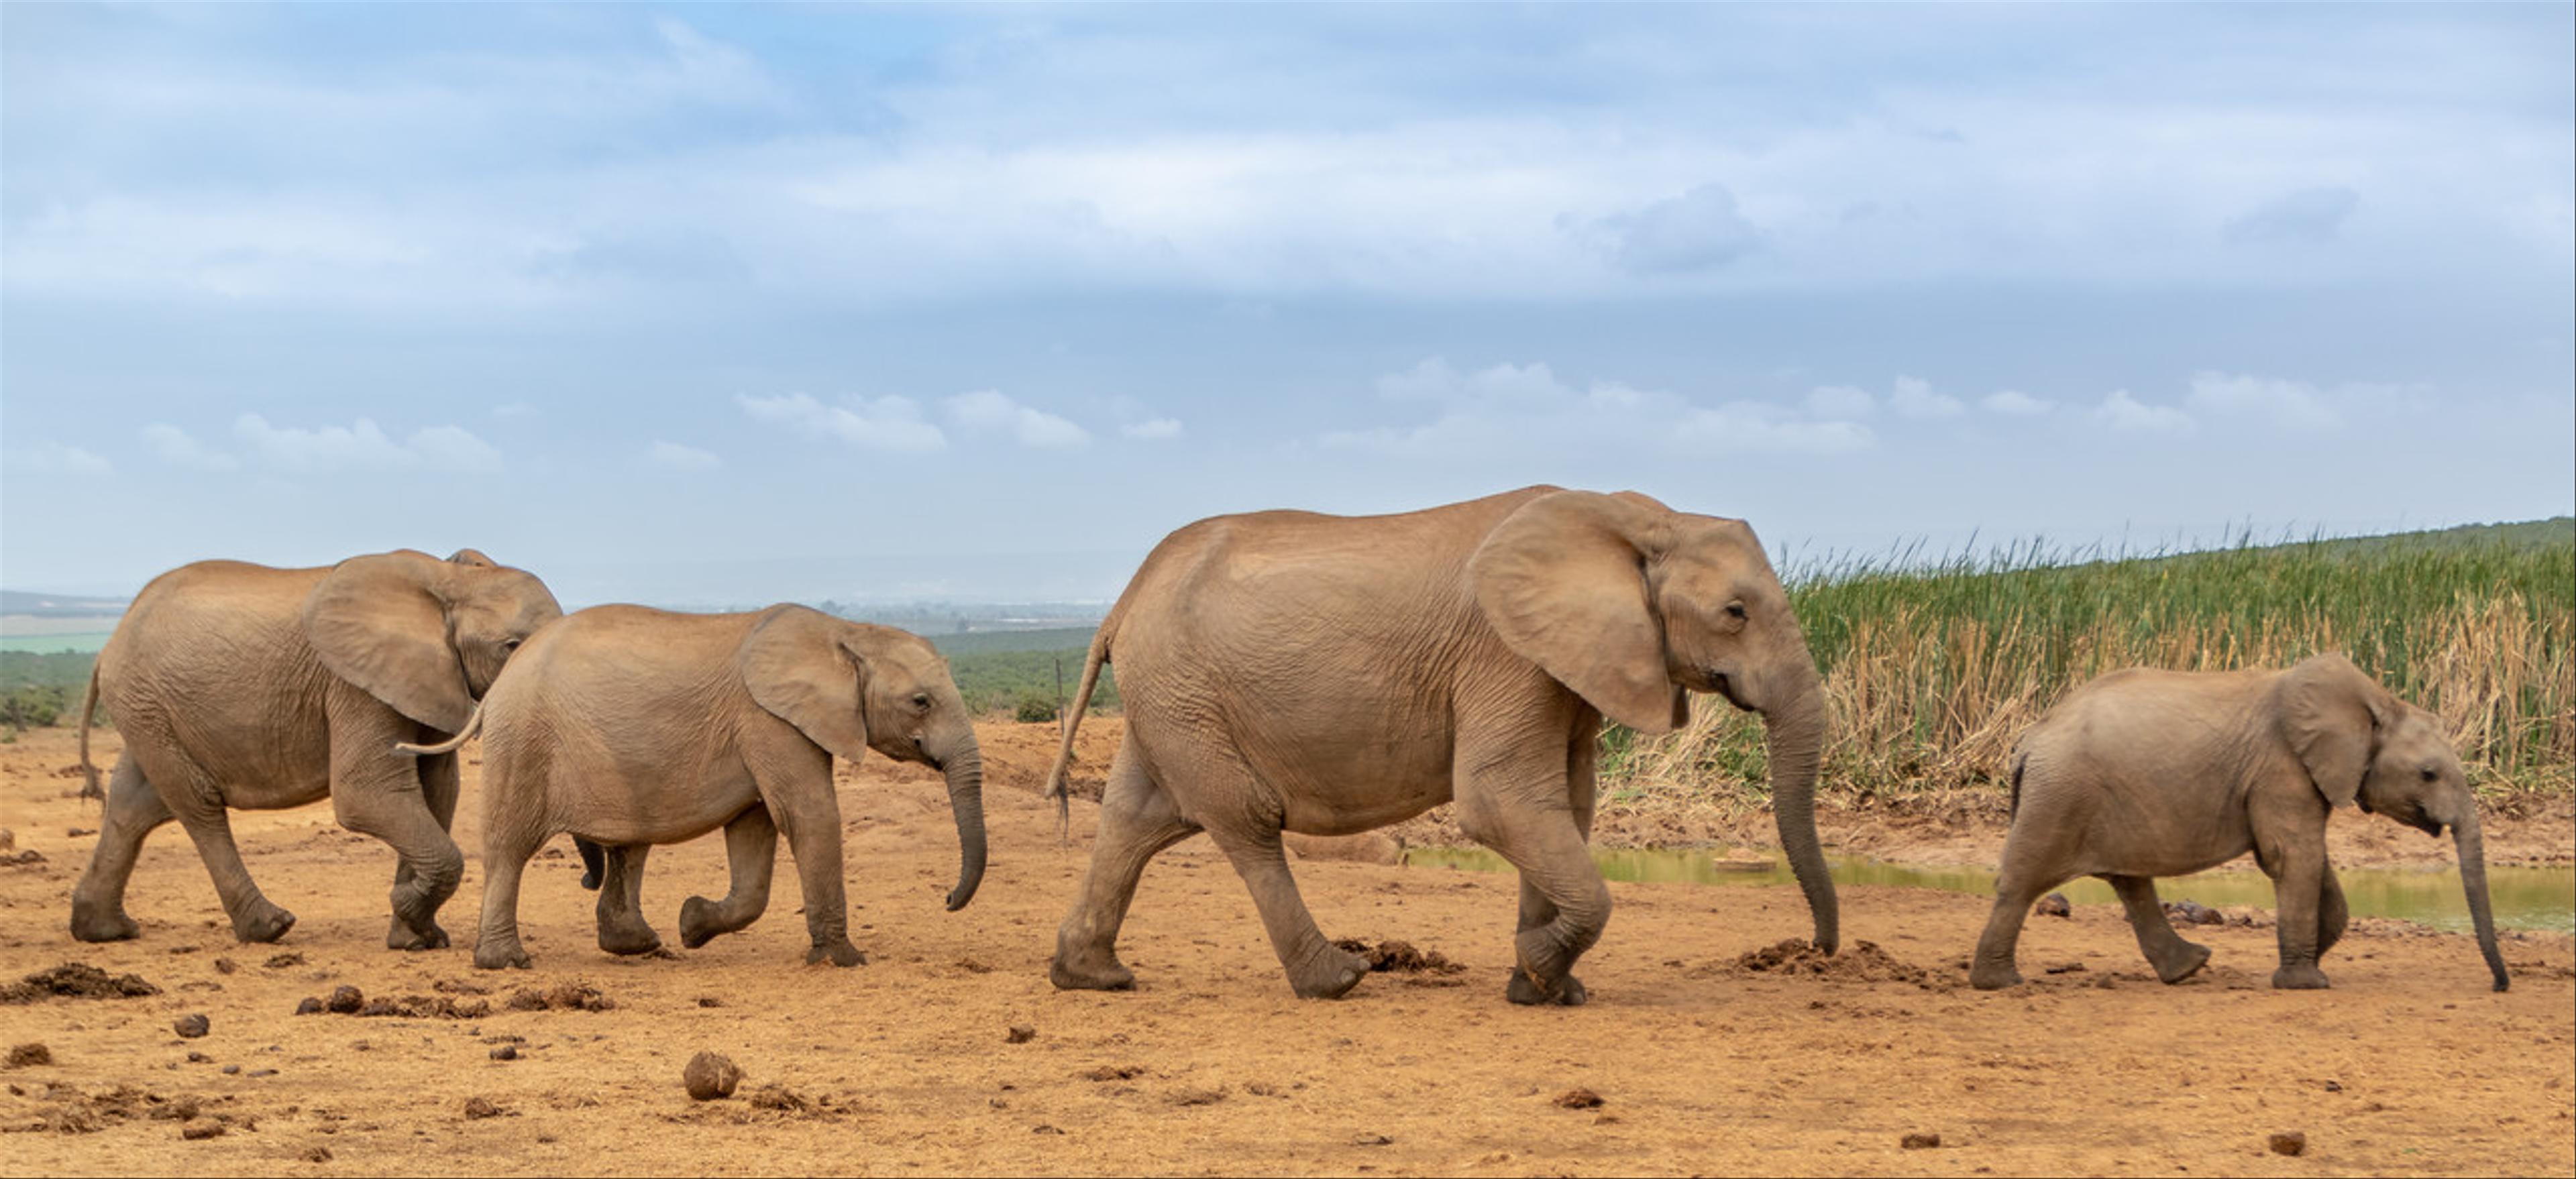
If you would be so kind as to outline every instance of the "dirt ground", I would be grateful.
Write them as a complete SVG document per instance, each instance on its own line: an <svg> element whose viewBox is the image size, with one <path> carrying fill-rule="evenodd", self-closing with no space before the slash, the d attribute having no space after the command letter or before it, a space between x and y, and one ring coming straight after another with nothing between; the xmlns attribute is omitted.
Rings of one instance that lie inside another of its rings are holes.
<svg viewBox="0 0 2576 1179"><path fill-rule="evenodd" d="M382 948L392 853L333 824L328 807L235 816L246 860L270 896L302 919L278 946L235 944L191 845L174 826L148 842L127 904L144 936L112 947L74 944L63 927L98 811L77 799L70 732L44 729L0 749L0 823L41 860L0 868L0 985L74 961L149 981L159 994L0 1003L0 1046L43 1044L0 1067L0 1173L1420 1173L2567 1174L2576 1169L2576 950L2565 935L2510 935L2514 990L2494 995L2469 939L2369 921L2326 961L2334 991L2273 993L2270 931L2227 926L2192 932L2218 952L2204 976L2172 989L2154 983L2113 905L2032 921L2022 946L2023 988L1989 995L1964 988L1964 963L1988 902L1924 890L1843 889L1845 953L1828 965L1766 950L1809 929L1795 890L1614 883L1616 916L1581 970L1594 1001L1581 1009L1521 1009L1503 1003L1516 886L1511 876L1312 860L1295 869L1320 922L1336 937L1403 941L1463 968L1376 973L1341 1003L1291 998L1243 887L1203 838L1168 851L1147 874L1121 945L1141 984L1132 994L1056 993L1044 978L1054 930L1084 868L1093 813L1077 801L1068 847L1034 787L1051 750L1047 726L992 725L985 734L993 866L970 909L942 913L955 842L936 779L872 762L841 782L855 938L873 961L853 970L808 965L792 887L747 932L665 958L614 959L592 948L591 902L565 840L529 873L520 920L536 969L492 974L472 969L478 770L469 763L459 831L469 875L444 915L457 947L412 955ZM679 900L724 887L720 838L657 853L645 901L672 944ZM701 1050L728 1055L746 1074L733 1098L699 1103L683 1092L683 1067ZM1905 851L1885 816L1828 814L1827 836L1849 852ZM2544 814L2519 828L2538 862L2567 861L2567 823ZM396 1014L294 1013L346 985ZM1115 744L1116 724L1091 722L1082 743L1095 775ZM1994 832L1907 837L1970 857ZM2274 1133L2305 1134L2302 1157L2271 1153Z"/></svg>

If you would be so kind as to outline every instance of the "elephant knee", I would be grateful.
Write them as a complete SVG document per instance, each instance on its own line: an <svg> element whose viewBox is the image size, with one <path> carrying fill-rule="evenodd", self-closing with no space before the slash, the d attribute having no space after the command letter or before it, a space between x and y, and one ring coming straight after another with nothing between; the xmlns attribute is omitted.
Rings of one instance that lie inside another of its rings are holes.
<svg viewBox="0 0 2576 1179"><path fill-rule="evenodd" d="M451 895L460 886L463 873L463 856L460 849L450 843L420 855L408 857L416 886L426 895L441 898Z"/></svg>

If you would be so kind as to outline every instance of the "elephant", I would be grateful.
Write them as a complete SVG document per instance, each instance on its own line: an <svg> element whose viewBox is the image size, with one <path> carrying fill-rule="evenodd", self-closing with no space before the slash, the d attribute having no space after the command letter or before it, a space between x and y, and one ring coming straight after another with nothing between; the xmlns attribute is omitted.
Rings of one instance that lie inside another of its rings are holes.
<svg viewBox="0 0 2576 1179"><path fill-rule="evenodd" d="M630 605L598 606L571 614L535 637L486 696L467 732L440 746L403 745L403 752L443 757L479 725L484 741L483 838L484 894L475 965L486 970L530 965L516 925L518 891L526 864L549 837L566 830L605 849L598 941L610 953L649 953L662 943L640 914L639 892L647 845L683 841L724 828L732 887L722 902L691 896L679 914L683 944L691 948L751 924L766 907L778 840L783 830L800 874L811 946L806 960L850 967L866 960L849 938L832 758L856 760L867 750L943 770L962 850L960 875L946 902L952 912L972 900L986 866L981 755L968 712L944 662L928 642L902 630L840 620L803 606L781 604L755 613L683 614Z"/></svg>
<svg viewBox="0 0 2576 1179"><path fill-rule="evenodd" d="M188 564L157 577L136 596L96 660L79 722L80 756L90 795L98 792L87 740L93 703L102 703L126 741L111 774L97 846L73 897L70 931L81 942L115 941L139 935L122 901L142 841L150 831L175 817L194 841L241 942L273 942L287 933L297 918L265 897L244 866L230 830L228 809L283 809L329 797L343 827L384 840L399 853L387 945L397 949L432 949L449 943L434 916L462 879L462 855L448 833L458 796L459 772L453 755L413 761L391 753L395 741L433 739L464 728L480 698L523 642L562 614L558 603L539 578L466 548L444 561L412 549L355 557L326 568L283 569L221 559Z"/></svg>
<svg viewBox="0 0 2576 1179"><path fill-rule="evenodd" d="M1128 989L1135 978L1115 954L1116 937L1146 862L1161 850L1203 829L1245 881L1296 996L1341 998L1368 967L1319 933L1282 856L1283 833L1344 836L1397 822L1454 799L1463 830L1507 859L1521 874L1515 966L1504 991L1512 1003L1581 1005L1589 995L1571 968L1602 934L1610 895L1587 850L1603 719L1655 735L1687 723L1690 691L1711 692L1766 719L1779 833L1811 910L1817 945L1830 954L1838 939L1835 894L1816 837L1810 801L1827 717L1819 676L1784 588L1745 522L1673 511L1647 496L1533 487L1427 510L1366 518L1276 511L1208 518L1178 529L1153 549L1095 634L1048 789L1062 810L1074 736L1103 665L1114 663L1128 721L1103 794L1095 848L1078 898L1060 928L1049 978L1060 989Z"/></svg>
<svg viewBox="0 0 2576 1179"><path fill-rule="evenodd" d="M2342 655L2328 652L2281 670L2186 672L2135 668L2107 673L2075 689L2021 736L2010 759L2013 816L1998 875L1996 901L1973 958L1971 985L1992 990L2017 984L2014 946L2033 900L2067 880L2091 874L2109 881L2121 900L2143 953L2165 983L2180 983L2203 967L2211 951L2177 936L2160 907L2152 878L2210 869L2250 850L2275 885L2279 963L2271 982L2279 989L2321 989L2329 985L2317 962L2343 934L2349 911L2324 846L2330 813L2347 802L2435 835L2451 828L2478 943L2499 993L2510 986L2490 911L2477 807L2436 715L2398 699Z"/></svg>

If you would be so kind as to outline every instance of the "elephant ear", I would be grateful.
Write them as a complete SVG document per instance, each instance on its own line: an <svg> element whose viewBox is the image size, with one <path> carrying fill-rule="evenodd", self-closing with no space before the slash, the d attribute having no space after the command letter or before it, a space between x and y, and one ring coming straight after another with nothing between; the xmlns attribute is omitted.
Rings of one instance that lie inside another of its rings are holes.
<svg viewBox="0 0 2576 1179"><path fill-rule="evenodd" d="M479 550L470 547L459 549L446 559L452 564L488 569L501 567L497 563Z"/></svg>
<svg viewBox="0 0 2576 1179"><path fill-rule="evenodd" d="M1511 651L1535 663L1610 719L1645 734L1665 733L1688 721L1688 698L1667 674L1661 623L1653 612L1644 578L1645 546L1661 517L1630 499L1580 491L1560 491L1534 499L1510 515L1490 533L1469 561L1468 574L1480 611Z"/></svg>
<svg viewBox="0 0 2576 1179"><path fill-rule="evenodd" d="M408 550L353 558L337 565L308 595L301 610L304 635L327 669L409 718L445 733L462 731L475 706L462 667L450 641L446 603L440 592L446 565L426 555Z"/></svg>
<svg viewBox="0 0 2576 1179"><path fill-rule="evenodd" d="M2331 808L2354 802L2367 771L2378 730L2388 719L2393 698L2343 656L2331 654L2310 657L2285 672L2276 690L2279 731Z"/></svg>
<svg viewBox="0 0 2576 1179"><path fill-rule="evenodd" d="M846 644L845 624L810 608L784 604L766 611L742 644L737 657L737 667L754 700L765 710L788 722L833 755L852 762L861 758L868 745L863 710L865 664Z"/></svg>

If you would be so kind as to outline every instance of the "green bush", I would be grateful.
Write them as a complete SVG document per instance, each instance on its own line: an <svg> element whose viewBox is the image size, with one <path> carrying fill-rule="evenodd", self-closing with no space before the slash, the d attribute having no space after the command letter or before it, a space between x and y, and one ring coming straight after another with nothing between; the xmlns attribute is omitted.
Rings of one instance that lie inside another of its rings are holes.
<svg viewBox="0 0 2576 1179"><path fill-rule="evenodd" d="M1024 723L1048 722L1058 720L1058 706L1053 700L1030 692L1021 696L1014 712L1015 719Z"/></svg>
<svg viewBox="0 0 2576 1179"><path fill-rule="evenodd" d="M28 728L52 726L74 706L61 687L39 685L15 687L0 694L0 723L18 732Z"/></svg>

